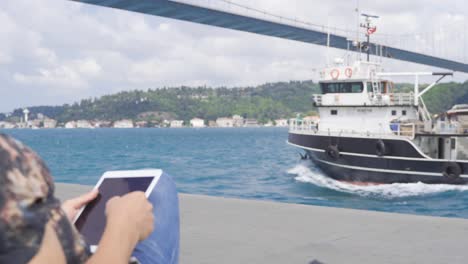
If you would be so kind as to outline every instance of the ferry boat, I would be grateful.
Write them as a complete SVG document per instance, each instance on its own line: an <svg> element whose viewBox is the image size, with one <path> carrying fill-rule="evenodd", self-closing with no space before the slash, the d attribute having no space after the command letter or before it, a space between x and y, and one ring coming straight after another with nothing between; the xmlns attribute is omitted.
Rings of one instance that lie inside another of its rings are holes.
<svg viewBox="0 0 468 264"><path fill-rule="evenodd" d="M334 179L354 183L386 184L421 182L431 184L468 184L468 127L463 127L463 123L458 120L468 114L467 108L459 106L436 118L430 114L425 105L422 95L428 92L445 77L454 73L414 72L405 72L395 73L383 72L381 62L357 61L350 66L338 61L331 67L327 67L320 72L320 86L322 94L314 95L314 105L318 108L319 121L298 118L290 120L288 143L305 151L303 158L310 159L328 176ZM396 92L394 83L388 79L394 76L414 76L414 88L409 92ZM439 77L436 81L424 89L420 89L419 82L421 76L430 76Z"/></svg>

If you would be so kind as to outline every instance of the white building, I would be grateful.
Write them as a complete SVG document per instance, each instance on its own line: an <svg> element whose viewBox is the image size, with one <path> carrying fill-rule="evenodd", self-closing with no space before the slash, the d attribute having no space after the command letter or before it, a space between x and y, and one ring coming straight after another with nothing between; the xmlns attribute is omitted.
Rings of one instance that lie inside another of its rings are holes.
<svg viewBox="0 0 468 264"><path fill-rule="evenodd" d="M216 121L212 120L209 120L208 122L208 126L211 127L217 127L217 125Z"/></svg>
<svg viewBox="0 0 468 264"><path fill-rule="evenodd" d="M93 126L89 121L85 120L78 120L76 123L76 128L84 128L86 129L93 128Z"/></svg>
<svg viewBox="0 0 468 264"><path fill-rule="evenodd" d="M146 121L139 121L135 123L135 126L138 128L143 128L148 127L149 123Z"/></svg>
<svg viewBox="0 0 468 264"><path fill-rule="evenodd" d="M11 129L15 128L15 124L8 122L0 121L0 129Z"/></svg>
<svg viewBox="0 0 468 264"><path fill-rule="evenodd" d="M23 110L24 118L24 123L27 124L29 120L29 114L30 112L27 108Z"/></svg>
<svg viewBox="0 0 468 264"><path fill-rule="evenodd" d="M94 127L97 128L108 128L112 126L112 122L111 121L103 120L98 120L94 122Z"/></svg>
<svg viewBox="0 0 468 264"><path fill-rule="evenodd" d="M173 120L171 121L170 122L170 127L173 128L182 128L183 126L183 122L184 124L183 120Z"/></svg>
<svg viewBox="0 0 468 264"><path fill-rule="evenodd" d="M66 125L64 127L67 129L73 129L77 127L76 124L76 122L74 121L70 121L64 124Z"/></svg>
<svg viewBox="0 0 468 264"><path fill-rule="evenodd" d="M56 128L57 124L57 121L53 119L44 119L43 123L43 127L46 128Z"/></svg>
<svg viewBox="0 0 468 264"><path fill-rule="evenodd" d="M233 120L232 118L222 117L221 118L217 118L216 123L218 127L233 127Z"/></svg>
<svg viewBox="0 0 468 264"><path fill-rule="evenodd" d="M194 118L190 120L190 125L195 128L201 128L205 127L205 121L202 119L198 118Z"/></svg>
<svg viewBox="0 0 468 264"><path fill-rule="evenodd" d="M275 120L276 127L288 127L288 120L286 119L279 119Z"/></svg>
<svg viewBox="0 0 468 264"><path fill-rule="evenodd" d="M114 128L133 128L134 126L133 122L132 120L124 119L123 120L115 121L113 125Z"/></svg>
<svg viewBox="0 0 468 264"><path fill-rule="evenodd" d="M259 125L257 120L255 119L246 119L244 125L246 127L258 127Z"/></svg>
<svg viewBox="0 0 468 264"><path fill-rule="evenodd" d="M236 127L242 127L244 124L244 118L242 116L238 115L234 115L232 118L233 122L233 126Z"/></svg>

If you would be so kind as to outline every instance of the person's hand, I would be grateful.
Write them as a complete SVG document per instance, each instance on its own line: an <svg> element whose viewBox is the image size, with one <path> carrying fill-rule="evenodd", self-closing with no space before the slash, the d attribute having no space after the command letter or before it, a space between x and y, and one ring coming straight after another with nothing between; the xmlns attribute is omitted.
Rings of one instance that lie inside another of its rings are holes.
<svg viewBox="0 0 468 264"><path fill-rule="evenodd" d="M87 204L93 200L98 196L98 190L94 189L93 190L85 194L75 198L66 201L62 203L62 209L66 214L69 220L73 221L80 209Z"/></svg>
<svg viewBox="0 0 468 264"><path fill-rule="evenodd" d="M141 241L148 237L152 232L154 228L153 206L147 199L143 192L133 192L121 197L117 196L109 200L106 205L106 211L107 223L111 225L113 224L118 225L121 227L129 227L128 231L131 238L136 238L137 242Z"/></svg>

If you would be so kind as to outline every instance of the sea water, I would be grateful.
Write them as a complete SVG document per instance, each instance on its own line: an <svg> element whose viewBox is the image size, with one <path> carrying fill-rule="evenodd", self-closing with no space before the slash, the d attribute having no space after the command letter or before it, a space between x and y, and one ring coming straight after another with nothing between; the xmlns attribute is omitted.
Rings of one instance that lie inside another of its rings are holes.
<svg viewBox="0 0 468 264"><path fill-rule="evenodd" d="M174 177L179 192L185 193L316 205L438 216L468 218L468 186L430 185L419 183L370 186L357 186L335 181L327 177L309 161L300 161L301 151L286 144L287 136L287 128L233 128L173 129L153 128L155 129L63 129L41 130L1 130L22 141L40 154L49 166L56 181L61 182L94 185L103 172L110 170L153 168L161 168Z"/></svg>

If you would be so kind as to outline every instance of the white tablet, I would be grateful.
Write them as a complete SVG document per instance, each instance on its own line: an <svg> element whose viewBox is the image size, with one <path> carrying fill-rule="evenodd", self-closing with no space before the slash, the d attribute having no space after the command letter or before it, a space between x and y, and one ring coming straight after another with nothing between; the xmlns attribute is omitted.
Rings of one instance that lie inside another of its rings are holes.
<svg viewBox="0 0 468 264"><path fill-rule="evenodd" d="M95 251L98 244L104 231L106 223L105 207L108 200L115 196L121 196L134 191L141 191L145 193L148 198L157 183L162 173L162 170L153 169L151 170L114 171L105 172L100 179L94 188L98 189L99 193L98 197L83 208L78 214L74 222L77 229L83 236L86 241L91 247L91 251Z"/></svg>

